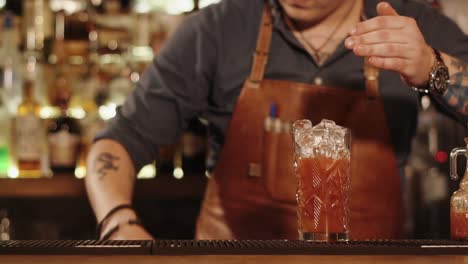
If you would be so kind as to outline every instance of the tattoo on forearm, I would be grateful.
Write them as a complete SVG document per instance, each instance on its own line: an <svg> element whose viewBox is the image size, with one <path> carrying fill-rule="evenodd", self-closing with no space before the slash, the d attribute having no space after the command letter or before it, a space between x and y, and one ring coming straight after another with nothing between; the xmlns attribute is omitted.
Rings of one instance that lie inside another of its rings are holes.
<svg viewBox="0 0 468 264"><path fill-rule="evenodd" d="M452 66L456 67L459 71L467 73L468 71L468 63L458 60L452 60L451 65L452 63Z"/></svg>
<svg viewBox="0 0 468 264"><path fill-rule="evenodd" d="M462 114L467 115L468 113L468 63L463 62L459 60L452 59L451 64L453 66L457 69L450 77L451 83L448 89L444 95L444 99L448 102L448 104L452 106L462 113Z"/></svg>
<svg viewBox="0 0 468 264"><path fill-rule="evenodd" d="M96 172L99 176L98 180L102 180L107 174L110 170L117 171L118 167L115 162L121 159L119 157L107 152L102 152L104 153L99 154L95 163L94 167Z"/></svg>

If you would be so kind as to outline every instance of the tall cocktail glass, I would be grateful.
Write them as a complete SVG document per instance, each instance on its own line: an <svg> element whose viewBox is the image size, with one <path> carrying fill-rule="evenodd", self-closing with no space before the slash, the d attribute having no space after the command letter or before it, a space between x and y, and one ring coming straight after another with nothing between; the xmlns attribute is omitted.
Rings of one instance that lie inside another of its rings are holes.
<svg viewBox="0 0 468 264"><path fill-rule="evenodd" d="M333 121L325 120L315 126L308 120L299 120L293 124L293 136L295 148L295 165L297 184L298 223L300 239L316 241L348 241L348 200L350 184L350 149L351 135L349 129L336 125Z"/></svg>

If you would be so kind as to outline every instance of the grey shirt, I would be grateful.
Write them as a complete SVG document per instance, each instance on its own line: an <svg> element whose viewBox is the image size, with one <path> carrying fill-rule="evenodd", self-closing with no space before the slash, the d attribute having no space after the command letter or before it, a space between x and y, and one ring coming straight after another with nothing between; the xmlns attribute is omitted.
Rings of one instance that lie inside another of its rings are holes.
<svg viewBox="0 0 468 264"><path fill-rule="evenodd" d="M118 108L117 115L110 123L107 129L97 136L97 140L105 138L117 140L124 146L134 163L137 170L154 160L159 146L174 143L182 133L189 120L196 117L204 118L208 123L209 140L212 151L207 166L212 168L222 147L225 133L235 104L244 82L250 72L263 6L263 0L224 0L219 3L208 7L188 17L172 36L161 52L157 54L122 107ZM324 85L340 87L344 89L364 89L364 82L362 70L363 59L356 56L341 44L337 50L322 66L318 66L313 59L288 29L283 20L281 9L276 1L272 0L274 20L274 25L269 60L264 78L288 80L313 84L315 77L320 77ZM382 71L380 75L380 88L393 144L401 168L410 150L410 142L415 132L419 107L419 95L404 84L397 73ZM468 38L452 21L423 4L413 1L395 0L389 2L396 8L399 14L416 18L427 42L434 47L468 62ZM365 0L365 15L369 18L376 16L375 8L379 0ZM454 115L454 111L447 106L443 106L447 113Z"/></svg>

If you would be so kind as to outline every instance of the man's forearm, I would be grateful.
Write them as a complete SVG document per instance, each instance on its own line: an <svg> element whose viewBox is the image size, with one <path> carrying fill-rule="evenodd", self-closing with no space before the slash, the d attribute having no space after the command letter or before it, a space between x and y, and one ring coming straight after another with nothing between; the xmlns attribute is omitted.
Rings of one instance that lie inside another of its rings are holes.
<svg viewBox="0 0 468 264"><path fill-rule="evenodd" d="M449 105L453 107L463 115L468 115L468 63L460 60L456 58L450 56L446 54L443 54L443 59L449 70L450 76L450 84L447 90L442 97L444 98Z"/></svg>
<svg viewBox="0 0 468 264"><path fill-rule="evenodd" d="M118 142L111 140L100 140L95 143L91 149L89 155L87 162L88 173L85 179L86 187L89 199L96 215L98 221L102 220L111 209L120 204L130 204L132 199L132 195L135 178L135 173L133 164L126 151Z"/></svg>

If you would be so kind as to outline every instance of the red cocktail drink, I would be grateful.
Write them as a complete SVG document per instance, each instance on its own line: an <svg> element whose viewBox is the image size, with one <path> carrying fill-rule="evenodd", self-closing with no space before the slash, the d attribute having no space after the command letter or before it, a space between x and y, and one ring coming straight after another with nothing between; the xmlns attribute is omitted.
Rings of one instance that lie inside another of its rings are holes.
<svg viewBox="0 0 468 264"><path fill-rule="evenodd" d="M452 209L450 218L451 222L451 238L455 240L468 240L468 211L453 211Z"/></svg>
<svg viewBox="0 0 468 264"><path fill-rule="evenodd" d="M299 231L306 240L308 236L313 236L320 240L337 240L341 237L346 237L348 223L347 204L350 174L350 163L349 159L336 159L321 156L312 158L302 158L298 160L298 167L297 171L298 183L297 198L298 205ZM318 238L323 236L323 239Z"/></svg>
<svg viewBox="0 0 468 264"><path fill-rule="evenodd" d="M294 134L296 161L298 218L299 233L302 240L326 241L348 240L348 200L350 181L350 137L349 130L326 120L314 127L307 121L302 120L294 123Z"/></svg>

